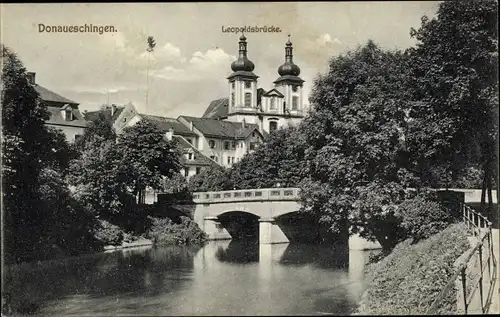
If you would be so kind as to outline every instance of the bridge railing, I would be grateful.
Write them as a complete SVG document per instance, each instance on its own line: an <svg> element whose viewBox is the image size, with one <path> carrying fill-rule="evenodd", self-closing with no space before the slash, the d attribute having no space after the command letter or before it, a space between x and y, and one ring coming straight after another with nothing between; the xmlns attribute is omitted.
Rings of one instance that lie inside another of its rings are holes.
<svg viewBox="0 0 500 317"><path fill-rule="evenodd" d="M453 275L429 308L426 314L430 315L439 313L440 305L452 289L457 290L457 308L460 313L465 314L470 314L472 303L476 311L471 312L486 314L491 303L491 296L495 296L494 291L495 282L497 271L497 260L494 255L493 248L492 224L488 219L465 204L462 204L463 222L467 225L467 229L478 240L475 246L464 253L455 263L456 270ZM479 291L479 299L477 296Z"/></svg>
<svg viewBox="0 0 500 317"><path fill-rule="evenodd" d="M210 192L196 192L192 194L193 202L196 203L218 203L248 201L287 201L285 200L295 201L299 199L299 188L268 188L266 189L259 189L237 190Z"/></svg>

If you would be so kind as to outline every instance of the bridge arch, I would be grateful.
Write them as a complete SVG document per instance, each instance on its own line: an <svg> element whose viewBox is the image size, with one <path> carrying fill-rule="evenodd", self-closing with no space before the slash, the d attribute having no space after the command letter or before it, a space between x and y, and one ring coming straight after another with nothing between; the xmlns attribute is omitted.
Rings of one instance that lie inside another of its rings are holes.
<svg viewBox="0 0 500 317"><path fill-rule="evenodd" d="M257 214L245 211L239 210L233 210L229 211L226 211L218 215L217 218L221 226L225 228L233 240L258 240L259 236L259 220L260 218Z"/></svg>

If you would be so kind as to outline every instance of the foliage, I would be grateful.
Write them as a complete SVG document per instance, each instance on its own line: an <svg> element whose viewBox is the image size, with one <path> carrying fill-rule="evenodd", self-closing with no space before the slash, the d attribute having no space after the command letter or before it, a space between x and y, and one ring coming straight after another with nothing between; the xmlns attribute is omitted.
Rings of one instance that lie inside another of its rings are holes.
<svg viewBox="0 0 500 317"><path fill-rule="evenodd" d="M105 140L99 136L94 136L85 145L85 147L79 158L75 160L71 163L71 173L69 176L69 182L74 188L74 196L86 209L96 216L108 218L114 215L123 214L133 206L134 198L126 186L129 181L127 173L125 173L122 167L123 163L123 157L113 140Z"/></svg>
<svg viewBox="0 0 500 317"><path fill-rule="evenodd" d="M155 218L151 217L152 225L146 235L146 237L152 239L156 245L196 245L203 244L207 239L206 235L198 226L194 221L187 217L181 217L181 221L178 225L168 218Z"/></svg>
<svg viewBox="0 0 500 317"><path fill-rule="evenodd" d="M164 133L154 125L148 124L147 120L141 120L134 126L125 128L122 134L119 135L116 146L121 158L120 168L126 176L126 183L135 197L140 196L147 187L157 190L163 189L164 177L171 177L180 171L179 154L176 149L176 140L169 141L165 138ZM141 197L139 197L139 202L141 201Z"/></svg>
<svg viewBox="0 0 500 317"><path fill-rule="evenodd" d="M230 171L223 167L219 165L215 166L205 167L201 169L200 173L195 175L190 178L188 184L188 188L190 192L218 191L225 190L232 190L234 187L232 180L230 178Z"/></svg>
<svg viewBox="0 0 500 317"><path fill-rule="evenodd" d="M163 190L166 193L175 193L184 192L188 190L188 182L184 176L180 173L176 173L174 174L169 178L164 179Z"/></svg>
<svg viewBox="0 0 500 317"><path fill-rule="evenodd" d="M111 223L105 220L100 220L98 225L94 231L94 235L99 242L103 245L120 245L124 238L123 229L118 226Z"/></svg>
<svg viewBox="0 0 500 317"><path fill-rule="evenodd" d="M450 226L443 231L415 244L411 244L409 240L402 242L395 247L391 253L379 262L368 265L365 276L366 286L357 314L382 315L390 315L425 314L427 310L454 273L454 261L470 247L465 234L466 231L462 224L455 224ZM456 314L456 293L452 289L440 306L439 314Z"/></svg>
<svg viewBox="0 0 500 317"><path fill-rule="evenodd" d="M305 146L303 142L303 138L299 135L296 128L291 127L277 130L270 134L269 138L253 152L243 157L241 161L233 165L230 175L232 181L237 189L260 188L269 188L276 187L278 183L282 187L294 187L298 185L302 178L300 165L304 154Z"/></svg>
<svg viewBox="0 0 500 317"><path fill-rule="evenodd" d="M99 113L96 119L88 123L83 135L75 141L75 147L80 151L84 151L86 143L96 141L95 139L98 136L97 141L101 141L116 140L116 134L110 122L106 118L103 113Z"/></svg>
<svg viewBox="0 0 500 317"><path fill-rule="evenodd" d="M405 238L413 239L413 242L417 242L420 240L425 239L441 231L450 225L455 220L451 212L447 210L438 202L430 200L422 195L415 196L417 197L406 200L398 206L396 215L401 219L401 226L404 231Z"/></svg>
<svg viewBox="0 0 500 317"><path fill-rule="evenodd" d="M370 40L366 45L331 60L329 72L317 79L311 96L312 110L309 116L305 118L300 127L305 136L307 147L304 166L310 177L302 183L303 212L311 213L332 232L340 234L342 230L346 231L348 218L353 227L351 232L357 232L368 238L376 237L384 247L390 248L393 244L386 244L386 237L394 233L393 225L380 227L381 222L391 223L393 218L393 206L401 202L404 197L403 189L414 183L414 179L407 169L406 136L405 132L406 120L405 112L407 108L405 83L407 57L399 52L384 52Z"/></svg>
<svg viewBox="0 0 500 317"><path fill-rule="evenodd" d="M47 219L55 215L63 214L68 207L64 205L68 201L61 201L59 206L62 210L52 210L48 207L52 202L45 201L46 197L44 192L49 185L43 183L46 181L41 172L46 168L54 169L57 177L61 177L58 173L66 170L70 150L64 137L61 133L46 127L44 123L48 116L47 108L41 101L37 92L27 79L26 69L16 55L9 49L2 46L2 127L2 188L4 216L3 221L5 244L5 258L6 262L30 260L43 255L44 251L55 240L51 232L53 223L49 223ZM62 184L57 185L62 191Z"/></svg>
<svg viewBox="0 0 500 317"><path fill-rule="evenodd" d="M415 171L424 182L432 186L436 179L429 172L438 166L447 173L451 179L455 180L463 169L478 163L485 172L484 177L490 189L494 180L498 178L498 159L495 153L495 147L498 137L498 70L498 37L497 20L498 2L490 0L441 2L436 17L430 20L424 15L421 26L418 30L411 29L411 34L418 42L416 47L408 50L411 60L410 64L412 76L409 85L412 89L412 97L413 103L410 114L413 119L408 128L411 137L408 141L412 159L416 162Z"/></svg>

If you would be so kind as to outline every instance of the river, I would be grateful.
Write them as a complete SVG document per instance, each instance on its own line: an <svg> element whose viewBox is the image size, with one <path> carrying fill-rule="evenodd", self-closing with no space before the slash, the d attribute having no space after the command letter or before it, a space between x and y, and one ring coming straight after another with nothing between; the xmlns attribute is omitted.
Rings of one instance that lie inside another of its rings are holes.
<svg viewBox="0 0 500 317"><path fill-rule="evenodd" d="M30 306L41 315L79 315L105 316L114 315L332 315L350 314L356 306L363 289L363 271L370 252L352 251L347 255L330 247L293 244L263 245L224 241L207 243L203 248L181 247L149 247L96 254L12 267L6 271L5 289L11 294L13 307Z"/></svg>

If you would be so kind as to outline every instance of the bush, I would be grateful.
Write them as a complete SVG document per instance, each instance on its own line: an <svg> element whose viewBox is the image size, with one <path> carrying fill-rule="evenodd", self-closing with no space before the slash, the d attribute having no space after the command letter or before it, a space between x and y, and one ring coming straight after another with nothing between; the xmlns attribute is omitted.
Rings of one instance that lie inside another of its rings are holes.
<svg viewBox="0 0 500 317"><path fill-rule="evenodd" d="M415 244L411 244L410 240L399 243L390 254L378 262L367 266L365 278L365 291L362 296L357 314L384 315L424 314L447 283L454 273L454 261L468 249L469 245L463 224L453 224L441 232ZM456 314L456 291L451 290L440 305L438 313L443 314Z"/></svg>
<svg viewBox="0 0 500 317"><path fill-rule="evenodd" d="M156 218L150 217L152 225L146 234L146 238L152 239L155 245L194 245L203 244L207 239L206 235L198 226L194 221L187 217L180 217L181 219L179 224L174 223L170 218Z"/></svg>
<svg viewBox="0 0 500 317"><path fill-rule="evenodd" d="M438 202L431 200L427 197L419 195L400 204L397 211L397 215L401 220L401 226L403 230L405 238L413 239L413 242L417 242L441 231L447 227L453 222L454 218L450 211L449 211Z"/></svg>
<svg viewBox="0 0 500 317"><path fill-rule="evenodd" d="M113 224L105 220L100 220L97 227L94 231L94 235L98 241L99 241L104 245L120 245L123 241L124 236L123 231L120 227Z"/></svg>

